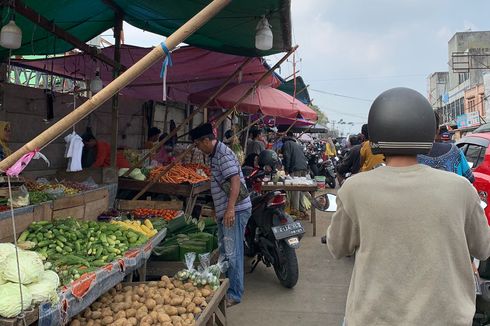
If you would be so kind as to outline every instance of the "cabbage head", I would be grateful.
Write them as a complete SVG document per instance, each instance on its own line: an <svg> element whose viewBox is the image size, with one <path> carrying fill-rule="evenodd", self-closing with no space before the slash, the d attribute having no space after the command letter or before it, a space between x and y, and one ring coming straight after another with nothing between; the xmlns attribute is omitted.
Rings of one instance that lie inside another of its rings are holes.
<svg viewBox="0 0 490 326"><path fill-rule="evenodd" d="M0 243L0 263L2 263L5 258L10 254L15 252L15 246L11 243Z"/></svg>
<svg viewBox="0 0 490 326"><path fill-rule="evenodd" d="M21 311L21 299L19 285L18 283L8 283L0 286L0 316L7 318L11 318L17 316ZM29 291L25 286L21 285L22 289L22 296L23 300L24 310L28 309L31 305L32 297Z"/></svg>
<svg viewBox="0 0 490 326"><path fill-rule="evenodd" d="M32 296L33 304L49 301L54 304L58 302L58 298L57 289L59 287L60 283L58 275L52 271L44 271L38 281L25 286L28 288L28 289Z"/></svg>
<svg viewBox="0 0 490 326"><path fill-rule="evenodd" d="M19 250L20 283L26 285L37 281L44 272L44 268L43 261L37 253L31 251L27 251ZM16 283L19 283L17 268L16 256L15 252L6 257L1 267L3 272L0 275L4 280Z"/></svg>

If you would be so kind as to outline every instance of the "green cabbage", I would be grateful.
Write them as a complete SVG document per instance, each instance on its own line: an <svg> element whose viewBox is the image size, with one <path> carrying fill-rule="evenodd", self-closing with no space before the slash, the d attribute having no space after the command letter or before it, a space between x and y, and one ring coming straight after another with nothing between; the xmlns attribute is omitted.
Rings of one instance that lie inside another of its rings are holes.
<svg viewBox="0 0 490 326"><path fill-rule="evenodd" d="M15 252L15 246L11 243L0 243L0 263L10 254Z"/></svg>
<svg viewBox="0 0 490 326"><path fill-rule="evenodd" d="M17 316L21 311L21 298L20 293L19 284L15 283L8 283L0 286L0 316L7 318L11 318ZM24 310L28 309L31 305L32 297L29 291L25 286L21 285L22 289L23 306Z"/></svg>
<svg viewBox="0 0 490 326"><path fill-rule="evenodd" d="M20 283L24 284L29 284L37 281L44 272L44 268L43 261L37 253L31 251L27 251L19 250L18 254L19 254L20 279ZM7 281L18 283L19 279L18 276L17 265L17 261L15 252L6 257L1 267L2 268L0 276Z"/></svg>
<svg viewBox="0 0 490 326"><path fill-rule="evenodd" d="M46 271L42 273L42 274L38 282L32 283L26 286L30 292L32 296L33 303L35 304L47 301L49 301L56 304L58 300L57 289L60 283L58 275L52 271Z"/></svg>

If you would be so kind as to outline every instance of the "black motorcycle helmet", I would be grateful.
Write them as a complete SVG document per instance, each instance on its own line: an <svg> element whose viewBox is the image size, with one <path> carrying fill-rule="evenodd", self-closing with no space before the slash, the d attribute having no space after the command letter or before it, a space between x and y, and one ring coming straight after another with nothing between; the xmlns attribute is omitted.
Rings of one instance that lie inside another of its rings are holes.
<svg viewBox="0 0 490 326"><path fill-rule="evenodd" d="M370 142L373 154L398 155L410 155L427 154L432 147L436 125L433 109L427 99L417 91L407 88L400 87L391 89L384 92L376 98L371 107L368 118L368 127Z"/></svg>
<svg viewBox="0 0 490 326"><path fill-rule="evenodd" d="M279 164L279 158L276 152L272 150L264 150L259 154L259 158L258 163L260 168L265 169L266 166L269 166L274 172Z"/></svg>

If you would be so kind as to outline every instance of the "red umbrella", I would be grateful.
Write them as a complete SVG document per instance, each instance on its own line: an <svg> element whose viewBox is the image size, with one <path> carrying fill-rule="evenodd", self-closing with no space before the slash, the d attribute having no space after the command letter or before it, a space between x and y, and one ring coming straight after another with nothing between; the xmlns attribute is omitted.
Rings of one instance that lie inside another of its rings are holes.
<svg viewBox="0 0 490 326"><path fill-rule="evenodd" d="M277 89L266 85L261 85L238 106L239 111L253 114L259 111L266 116L289 118L295 119L299 117L310 120L316 120L317 116L316 112L298 100L288 94ZM214 106L231 109L237 102L247 91L252 85L247 83L228 87L218 95L214 101ZM206 101L217 89L213 88L192 94L189 98L192 103L196 104L200 104Z"/></svg>

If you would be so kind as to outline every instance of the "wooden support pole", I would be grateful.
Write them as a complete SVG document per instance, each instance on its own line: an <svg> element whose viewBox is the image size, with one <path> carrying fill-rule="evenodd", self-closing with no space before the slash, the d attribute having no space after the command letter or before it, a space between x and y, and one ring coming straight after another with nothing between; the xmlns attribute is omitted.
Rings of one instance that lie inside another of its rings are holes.
<svg viewBox="0 0 490 326"><path fill-rule="evenodd" d="M111 140L111 155L110 159L112 168L117 169L117 163L118 137L118 125L119 115L118 98L119 94L117 92L112 98L112 107ZM120 58L121 36L123 24L123 17L120 13L116 13L114 33L115 42L114 51L114 60L116 63L120 63ZM119 75L121 70L117 67L114 67L113 72L113 79L116 79Z"/></svg>
<svg viewBox="0 0 490 326"><path fill-rule="evenodd" d="M120 67L126 69L125 67L122 67L112 59L108 57L102 53L96 48L88 45L64 30L45 17L42 16L34 10L28 7L21 0L16 0L15 5L11 8L35 24L54 34L54 35L86 53L93 57L98 59L103 62L113 67Z"/></svg>
<svg viewBox="0 0 490 326"><path fill-rule="evenodd" d="M61 135L74 125L92 112L100 106L143 73L150 67L157 62L162 60L166 55L161 46L156 46L146 55L94 96L88 100L75 110L67 115L37 136L11 155L0 162L0 170L5 171L16 162L24 155L47 144ZM167 38L165 42L168 49L172 50L201 27L232 1L230 0L213 0L212 2Z"/></svg>
<svg viewBox="0 0 490 326"><path fill-rule="evenodd" d="M285 134L287 134L294 126L298 120L297 118L289 127L286 131Z"/></svg>
<svg viewBox="0 0 490 326"><path fill-rule="evenodd" d="M293 53L295 52L298 47L297 45L290 50L271 68L258 79L248 90L235 104L231 109L225 112L215 121L214 126L215 128L219 126L226 119L228 115L232 114L245 99L253 92L255 88L259 85L275 70ZM131 200L136 200L140 198L143 194L159 180L161 176L165 175L168 171L185 157L189 153L190 153L195 146L196 145L192 144L181 154L172 162L166 166L159 174L155 176L153 181L148 182L147 185Z"/></svg>
<svg viewBox="0 0 490 326"><path fill-rule="evenodd" d="M248 133L251 127L252 127L258 123L262 120L262 117L259 117L259 118L250 123L244 128L235 134L235 136L239 136L242 133L246 131L247 131L247 139L248 137ZM245 145L246 147L246 144Z"/></svg>
<svg viewBox="0 0 490 326"><path fill-rule="evenodd" d="M195 110L178 126L172 131L164 138L152 147L149 152L145 155L122 176L127 177L135 168L139 166L151 155L155 153L170 139L175 136L180 129L187 124L199 113L201 109L206 108L228 85L253 58L247 58L235 71L232 75L229 76L226 80L205 102L200 108Z"/></svg>

